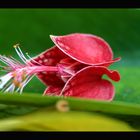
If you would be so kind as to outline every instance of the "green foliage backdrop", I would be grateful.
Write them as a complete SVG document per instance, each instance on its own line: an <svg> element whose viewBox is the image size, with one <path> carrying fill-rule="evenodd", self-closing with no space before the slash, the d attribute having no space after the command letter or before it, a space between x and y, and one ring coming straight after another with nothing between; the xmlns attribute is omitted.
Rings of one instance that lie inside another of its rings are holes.
<svg viewBox="0 0 140 140"><path fill-rule="evenodd" d="M12 55L17 58L17 56L12 46L20 42L21 48L24 52L28 52L30 56L34 56L49 48L53 46L53 44L49 36L50 34L55 35L62 35L79 32L80 33L88 33L97 35L105 39L109 43L112 48L114 52L114 57L122 56L122 60L112 65L110 68L115 69L120 71L121 75L121 81L118 83L112 82L115 86L116 90L115 101L120 101L140 104L140 84L139 80L140 76L140 60L139 62L140 54L140 9L0 9L0 54ZM26 92L42 94L45 88L45 86L35 77L28 85L25 89Z"/></svg>

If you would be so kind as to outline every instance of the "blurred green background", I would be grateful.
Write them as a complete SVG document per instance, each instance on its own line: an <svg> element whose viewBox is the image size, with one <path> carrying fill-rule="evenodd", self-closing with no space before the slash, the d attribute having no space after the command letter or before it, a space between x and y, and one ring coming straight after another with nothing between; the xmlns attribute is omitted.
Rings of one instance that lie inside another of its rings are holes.
<svg viewBox="0 0 140 140"><path fill-rule="evenodd" d="M115 100L136 103L140 103L140 86L139 82L140 76L140 60L139 62L140 54L140 9L0 9L0 54L12 55L17 58L17 56L12 46L17 43L20 43L23 52L28 52L30 56L35 56L50 47L54 45L49 36L50 34L55 35L62 35L79 32L80 33L88 33L97 35L101 37L107 41L113 49L114 53L114 57L122 56L122 60L112 65L110 68L115 69L120 71L121 75L121 81L118 83L113 82L116 88L116 93ZM41 95L45 88L45 86L35 78L28 85L24 90L34 93L38 91Z"/></svg>

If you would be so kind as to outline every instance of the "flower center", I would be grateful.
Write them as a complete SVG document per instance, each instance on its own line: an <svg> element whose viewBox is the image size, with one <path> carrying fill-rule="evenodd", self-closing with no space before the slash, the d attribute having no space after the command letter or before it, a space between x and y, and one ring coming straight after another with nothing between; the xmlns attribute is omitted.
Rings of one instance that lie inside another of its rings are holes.
<svg viewBox="0 0 140 140"><path fill-rule="evenodd" d="M80 69L84 66L80 63L68 57L68 58L63 59L55 66L46 66L39 63L33 59L26 53L27 57L31 60L28 60L22 52L18 44L14 46L14 47L18 55L22 61L24 63L22 63L18 61L14 58L12 57L8 57L0 55L0 61L4 63L7 66L0 66L4 72L5 71L9 73L1 77L0 78L0 90L1 88L3 92L16 92L20 91L21 94L23 90L23 89L34 76L41 72L55 72L60 74L61 79L65 82L72 76Z"/></svg>
<svg viewBox="0 0 140 140"><path fill-rule="evenodd" d="M8 57L0 55L0 61L4 63L7 66L0 66L3 69L1 70L7 72L7 74L3 76L0 77L0 90L4 92L11 92L15 91L16 92L20 91L21 94L23 89L31 79L38 73L42 72L46 71L45 72L49 71L58 72L58 67L49 66L45 66L40 64L41 65L36 65L32 63L25 57L20 48L18 44L14 46L14 47L17 53L21 60L22 60L23 64L12 57ZM30 58L28 59L32 59L28 54L26 55ZM39 63L34 60L36 63L37 64Z"/></svg>

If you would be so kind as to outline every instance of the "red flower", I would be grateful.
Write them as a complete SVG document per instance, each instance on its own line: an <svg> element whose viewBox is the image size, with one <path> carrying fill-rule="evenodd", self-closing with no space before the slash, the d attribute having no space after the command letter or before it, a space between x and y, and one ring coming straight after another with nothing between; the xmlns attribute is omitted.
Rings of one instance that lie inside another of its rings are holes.
<svg viewBox="0 0 140 140"><path fill-rule="evenodd" d="M102 79L102 76L105 74L110 78L115 81L120 81L120 74L116 71L109 70L107 67L113 63L120 60L120 58L113 59L113 54L111 49L109 45L101 38L94 35L85 34L81 34L75 33L77 34L73 34L62 36L50 36L52 40L56 46L53 47L42 53L29 62L38 65L36 62L44 66L50 66L57 67L59 71L42 71L37 74L38 78L45 84L48 86L43 95L56 95L71 96L78 97L91 98L99 100L112 100L114 96L114 88L111 82L107 80Z"/></svg>
<svg viewBox="0 0 140 140"><path fill-rule="evenodd" d="M47 88L44 93L44 95L58 95L79 97L90 98L100 100L112 100L114 96L114 88L112 84L109 80L102 79L102 76L105 74L110 78L115 81L120 81L120 76L117 71L109 70L107 67L113 63L120 60L120 58L113 59L113 55L112 51L110 47L104 40L99 37L93 35L85 34L72 34L64 36L51 36L52 41L57 45L53 47L42 53L36 57L32 59L27 53L28 60L22 52L18 45L15 46L15 49L18 55L24 64L22 64L13 57L8 57L0 55L0 60L8 66L0 66L3 70L7 72L7 74L0 77L0 88L4 92L18 92L22 93L23 89L33 77L33 76L37 75L40 80L45 84L46 84Z"/></svg>

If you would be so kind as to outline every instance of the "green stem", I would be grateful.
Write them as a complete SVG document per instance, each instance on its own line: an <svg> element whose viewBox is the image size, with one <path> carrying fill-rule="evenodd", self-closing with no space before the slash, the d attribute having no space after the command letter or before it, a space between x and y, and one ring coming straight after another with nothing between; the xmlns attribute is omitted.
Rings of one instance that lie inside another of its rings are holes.
<svg viewBox="0 0 140 140"><path fill-rule="evenodd" d="M62 99L64 99L68 101L70 108L70 109L74 110L85 111L95 111L107 113L123 114L128 115L140 115L140 105L136 104L125 103L116 101L111 102L99 101L83 99L73 98L67 98L51 96L44 96L37 94L32 94L28 93L20 95L16 93L12 94L6 93L7 94L0 93L0 102L1 104L18 105L28 106L41 107L46 107L51 106L56 104L56 102Z"/></svg>

